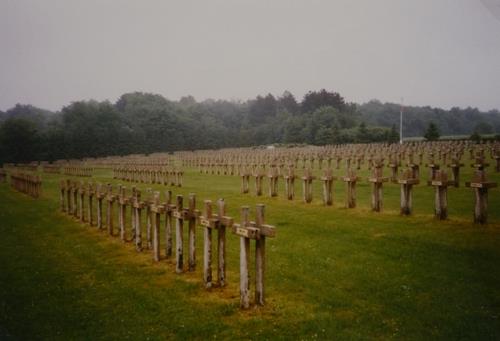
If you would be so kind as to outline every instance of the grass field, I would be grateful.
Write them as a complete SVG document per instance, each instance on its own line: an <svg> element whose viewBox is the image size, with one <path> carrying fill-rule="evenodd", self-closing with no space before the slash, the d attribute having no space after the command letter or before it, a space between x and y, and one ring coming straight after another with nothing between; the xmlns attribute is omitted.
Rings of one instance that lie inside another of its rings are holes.
<svg viewBox="0 0 500 341"><path fill-rule="evenodd" d="M315 196L312 204L302 204L300 182L296 183L297 199L292 202L285 200L281 181L279 198L258 197L239 194L240 178L230 176L202 175L192 169L185 172L184 187L173 189L174 194L196 193L199 209L204 199L225 198L229 214L238 220L240 205L251 205L253 217L255 203L266 203L266 222L277 226L277 236L267 242L266 306L243 311L239 310L239 242L236 236L228 234L228 287L206 291L202 282L202 228L197 229L197 271L176 275L172 259L154 263L150 251L138 254L131 243L122 244L118 238L81 224L59 212L58 187L60 176L43 174L43 194L41 199L35 200L14 191L5 183L0 186L0 338L27 339L272 339L399 339L500 340L500 190L496 188L490 191L489 226L472 225L473 194L469 188L449 188L449 221L436 221L433 217L433 189L421 184L414 190L414 214L410 217L399 216L399 186L387 183L384 193L384 213L374 213L369 210L370 190L365 171L357 189L358 208L343 209L344 183L335 181L334 207L324 207L320 199L320 181L314 181ZM98 171L92 180L111 183L111 171ZM165 189L169 187L138 184L139 188ZM463 168L462 182L470 178L471 170ZM500 182L500 176L490 169L491 179ZM428 170L422 169L421 174L426 180Z"/></svg>

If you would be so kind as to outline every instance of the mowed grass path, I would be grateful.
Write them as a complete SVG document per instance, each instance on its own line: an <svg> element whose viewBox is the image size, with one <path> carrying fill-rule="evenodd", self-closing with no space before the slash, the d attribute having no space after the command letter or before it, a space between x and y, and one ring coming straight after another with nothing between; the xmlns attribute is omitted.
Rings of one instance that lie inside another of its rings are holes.
<svg viewBox="0 0 500 341"><path fill-rule="evenodd" d="M226 198L229 214L238 220L240 205L251 205L253 216L255 203L266 203L266 221L277 226L277 237L267 242L266 306L240 312L238 285L239 241L235 236L228 234L228 287L207 292L202 286L202 229L197 230L197 251L198 267L195 273L175 274L172 261L164 259L155 265L150 252L136 253L131 243L122 244L118 238L81 224L59 212L58 187L60 176L43 174L43 197L38 201L12 191L7 184L0 184L0 337L9 335L19 339L348 339L500 339L500 191L494 188L490 195L490 225L482 227L472 225L472 191L466 188L450 189L450 221L440 222L432 219L433 191L422 184L415 189L413 217L398 216L399 186L390 184L385 187L385 211L380 214L369 212L370 187L364 179L358 186L358 209L343 209L344 183L335 182L335 207L323 207L320 200L320 183L315 181L315 201L308 206L300 201L300 181L296 185L297 200L291 202L284 200L282 185L278 199L239 194L239 177L202 175L193 170L186 171L184 188L170 188L177 194L196 193L200 209L204 199ZM99 171L94 180L113 183L110 171ZM168 187L139 184L139 188L151 187L164 190ZM467 180L471 172L467 168L462 180Z"/></svg>

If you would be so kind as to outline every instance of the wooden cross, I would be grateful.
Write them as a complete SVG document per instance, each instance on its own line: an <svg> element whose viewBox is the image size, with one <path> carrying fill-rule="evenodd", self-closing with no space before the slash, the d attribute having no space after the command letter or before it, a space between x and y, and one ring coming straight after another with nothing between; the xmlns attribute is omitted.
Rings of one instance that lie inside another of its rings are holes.
<svg viewBox="0 0 500 341"><path fill-rule="evenodd" d="M183 171L178 170L176 173L176 182L178 187L182 187L182 181Z"/></svg>
<svg viewBox="0 0 500 341"><path fill-rule="evenodd" d="M373 167L372 176L368 180L372 185L372 198L371 202L372 210L376 212L381 212L383 207L383 183L388 181L388 177L383 177L383 168L384 166L383 159L380 158L373 161Z"/></svg>
<svg viewBox="0 0 500 341"><path fill-rule="evenodd" d="M435 177L436 173L440 168L440 165L435 162L434 155L435 154L431 153L429 155L429 164L425 165L430 169L430 178L432 181Z"/></svg>
<svg viewBox="0 0 500 341"><path fill-rule="evenodd" d="M474 223L483 224L487 224L488 189L497 187L497 183L491 182L487 180L486 172L485 168L488 167L488 164L484 162L484 157L478 157L473 165L476 169L474 176L471 182L466 182L466 187L474 188L475 198Z"/></svg>
<svg viewBox="0 0 500 341"><path fill-rule="evenodd" d="M108 234L113 237L113 227L114 229L113 222L113 204L116 199L116 194L115 196L112 192L112 185L108 183L107 186L107 194L105 200L106 198L107 204L107 212L106 218L107 216L107 222Z"/></svg>
<svg viewBox="0 0 500 341"><path fill-rule="evenodd" d="M342 177L342 179L346 184L346 208L355 208L356 206L356 184L359 179L360 181L360 179L356 174L355 170L348 169L345 177Z"/></svg>
<svg viewBox="0 0 500 341"><path fill-rule="evenodd" d="M131 237L130 241L135 241L136 235L135 237L136 232L135 221L135 213L134 202L136 195L136 191L137 191L135 186L132 186L130 195L128 198L128 203L130 207L130 212L131 230L130 228L131 233Z"/></svg>
<svg viewBox="0 0 500 341"><path fill-rule="evenodd" d="M452 157L451 162L448 166L452 170L453 182L454 187L458 188L460 185L460 168L464 166L464 164L460 162L460 158L461 157L457 156L456 157Z"/></svg>
<svg viewBox="0 0 500 341"><path fill-rule="evenodd" d="M133 200L132 205L134 209L133 219L135 230L134 234L135 238L135 243L136 251L141 253L142 249L142 239L141 216L141 210L145 207L145 203L141 199L141 194L140 190L134 188L133 189Z"/></svg>
<svg viewBox="0 0 500 341"><path fill-rule="evenodd" d="M398 182L398 169L399 165L397 160L397 156L395 154L390 160L388 166L391 170L391 176L390 178L391 182L396 183Z"/></svg>
<svg viewBox="0 0 500 341"><path fill-rule="evenodd" d="M264 284L265 262L265 245L266 237L275 237L275 226L264 224L264 205L258 204L256 210L256 218L255 222L249 221L249 206L243 206L241 210L241 224L233 224L233 232L240 237L240 306L245 309L249 308L250 303L249 288L249 270L248 272L250 240L255 240L256 249L255 264L256 269L255 296L255 302L259 305L264 305Z"/></svg>
<svg viewBox="0 0 500 341"><path fill-rule="evenodd" d="M245 194L249 192L249 181L250 175L246 167L242 167L241 170L240 177L241 175L241 193Z"/></svg>
<svg viewBox="0 0 500 341"><path fill-rule="evenodd" d="M397 181L401 186L401 191L400 202L401 204L400 211L402 215L410 215L412 212L412 192L413 186L419 183L418 179L413 178L414 175L412 170L408 169L402 173L402 177Z"/></svg>
<svg viewBox="0 0 500 341"><path fill-rule="evenodd" d="M311 169L304 169L304 174L302 178L303 182L303 199L305 203L311 203L313 198L312 185L312 181L317 178L312 174L312 173Z"/></svg>
<svg viewBox="0 0 500 341"><path fill-rule="evenodd" d="M173 216L172 214L176 208L175 204L172 203L172 191L170 190L165 191L166 201L164 205L165 209L165 254L167 258L171 257L173 252L172 251L173 247L172 238Z"/></svg>
<svg viewBox="0 0 500 341"><path fill-rule="evenodd" d="M222 287L225 286L226 278L225 263L226 265L226 253L225 249L226 238L225 236L226 228L231 228L233 224L233 219L225 215L225 203L223 199L218 199L218 214L212 214L212 203L209 199L205 201L205 211L204 215L199 217L200 226L204 227L204 266L203 270L204 276L204 281L206 288L210 288L213 286L212 279L212 270L211 266L212 262L212 230L217 228L218 234L218 286Z"/></svg>
<svg viewBox="0 0 500 341"><path fill-rule="evenodd" d="M409 162L408 160L407 167L409 167L411 169L412 173L412 178L417 179L421 178L420 177L419 170L420 167L419 164L415 163L414 160L414 156L412 152L411 151L408 155Z"/></svg>
<svg viewBox="0 0 500 341"><path fill-rule="evenodd" d="M177 195L176 200L176 209L173 213L173 216L176 220L176 273L183 273L183 226L184 220L188 220L189 224L188 238L189 240L189 257L188 261L189 265L189 271L194 271L195 267L195 234L196 218L198 213L195 209L195 195L190 193L189 202L189 207L186 209L183 208L183 195Z"/></svg>
<svg viewBox="0 0 500 341"><path fill-rule="evenodd" d="M188 221L188 269L190 272L195 271L196 263L196 251L195 253L196 245L196 222L197 218L200 214L200 212L196 210L196 197L194 193L190 193L189 196L188 207L185 216Z"/></svg>
<svg viewBox="0 0 500 341"><path fill-rule="evenodd" d="M212 229L216 229L218 226L218 219L214 218L212 212L212 204L211 200L205 200L204 203L205 204L204 215L199 217L200 225L204 227L204 250L203 273L203 277L204 283L206 288L211 288L212 286Z"/></svg>
<svg viewBox="0 0 500 341"><path fill-rule="evenodd" d="M295 177L294 170L293 166L289 166L291 167L288 167L288 172L283 177L285 181L285 195L289 201L294 199L294 187Z"/></svg>
<svg viewBox="0 0 500 341"><path fill-rule="evenodd" d="M80 196L79 209L79 218L81 223L84 223L85 221L85 209L84 211L85 205L85 199L86 189L84 185L83 181L80 181L78 191Z"/></svg>
<svg viewBox="0 0 500 341"><path fill-rule="evenodd" d="M150 209L153 215L154 213L153 224L153 261L160 261L160 222L161 216L165 211L165 205L160 204L160 193L156 190L153 195L153 201L150 205Z"/></svg>
<svg viewBox="0 0 500 341"><path fill-rule="evenodd" d="M78 218L78 185L76 181L73 181L71 184L71 188L73 200L73 206L72 215L76 218Z"/></svg>
<svg viewBox="0 0 500 341"><path fill-rule="evenodd" d="M272 166L269 170L268 176L269 180L269 195L270 197L274 197L278 195L278 181L279 177L278 170L275 166Z"/></svg>
<svg viewBox="0 0 500 341"><path fill-rule="evenodd" d="M147 248L151 251L153 247L152 240L152 224L153 226L152 219L151 205L153 202L153 193L151 188L146 188L147 197L145 201L146 213L146 234Z"/></svg>
<svg viewBox="0 0 500 341"><path fill-rule="evenodd" d="M103 227L102 220L102 200L104 199L105 195L105 194L102 190L102 184L98 183L96 187L96 191L95 195L97 200L97 227L100 231Z"/></svg>
<svg viewBox="0 0 500 341"><path fill-rule="evenodd" d="M324 171L324 175L320 178L323 183L323 201L324 205L331 206L333 203L333 197L332 193L333 189L333 181L337 178L333 176L333 171L329 168Z"/></svg>
<svg viewBox="0 0 500 341"><path fill-rule="evenodd" d="M448 181L448 174L442 170L436 171L434 179L428 181L428 186L435 186L435 217L440 220L444 220L448 218L447 201L447 187L454 184L454 181Z"/></svg>
<svg viewBox="0 0 500 341"><path fill-rule="evenodd" d="M340 167L342 160L342 155L338 154L340 155L337 155L336 160L336 168L337 170L341 168Z"/></svg>
<svg viewBox="0 0 500 341"><path fill-rule="evenodd" d="M95 189L93 184L90 182L88 182L87 187L88 204L87 217L88 222L90 226L93 226L94 225L93 218L93 198L95 193Z"/></svg>
<svg viewBox="0 0 500 341"><path fill-rule="evenodd" d="M345 158L346 164L346 169L349 170L351 169L351 162L352 160L351 155L348 155L346 159Z"/></svg>
<svg viewBox="0 0 500 341"><path fill-rule="evenodd" d="M120 238L124 243L126 240L126 207L129 203L129 198L126 197L126 188L120 184L119 186L118 184L118 197L119 213L118 217L119 221Z"/></svg>
<svg viewBox="0 0 500 341"><path fill-rule="evenodd" d="M262 168L258 167L259 168L256 168L254 173L253 175L255 178L255 189L257 197L262 195L262 180L264 176Z"/></svg>
<svg viewBox="0 0 500 341"><path fill-rule="evenodd" d="M359 155L356 159L356 169L359 170L361 169L361 164L363 163L364 157L363 155Z"/></svg>

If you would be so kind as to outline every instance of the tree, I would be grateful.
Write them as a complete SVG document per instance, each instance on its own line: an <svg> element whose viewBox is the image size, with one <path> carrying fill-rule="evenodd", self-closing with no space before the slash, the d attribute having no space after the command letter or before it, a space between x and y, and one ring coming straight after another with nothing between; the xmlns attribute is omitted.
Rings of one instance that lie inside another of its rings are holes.
<svg viewBox="0 0 500 341"><path fill-rule="evenodd" d="M324 89L318 91L310 91L305 95L301 104L301 108L303 113L311 113L320 108L326 106L330 106L335 108L339 111L344 111L346 104L344 99L339 93L333 92L329 92Z"/></svg>
<svg viewBox="0 0 500 341"><path fill-rule="evenodd" d="M430 122L426 131L424 135L425 139L429 141L434 141L439 139L440 137L440 133L438 128L436 124L432 122Z"/></svg>
<svg viewBox="0 0 500 341"><path fill-rule="evenodd" d="M486 122L481 122L477 123L474 129L474 132L476 132L480 134L490 134L494 133L494 129L493 129L492 125Z"/></svg>
<svg viewBox="0 0 500 341"><path fill-rule="evenodd" d="M300 107L292 93L288 92L290 91L285 91L282 96L278 99L278 103L281 108L289 112L289 113L294 115L299 113L300 111Z"/></svg>
<svg viewBox="0 0 500 341"><path fill-rule="evenodd" d="M388 133L387 142L390 143L396 143L398 142L400 137L398 132L397 131L396 126L397 125L393 124L389 132Z"/></svg>
<svg viewBox="0 0 500 341"><path fill-rule="evenodd" d="M284 142L287 143L299 143L304 141L304 136L302 135L302 131L304 124L305 126L304 120L299 117L293 117L288 119L285 126L284 133Z"/></svg>
<svg viewBox="0 0 500 341"><path fill-rule="evenodd" d="M67 145L66 148L67 157L72 158L95 157L110 155L119 155L125 153L129 153L130 130L125 126L124 117L118 113L114 105L108 102L86 101L79 101L67 106L62 109L62 128L64 132L64 139Z"/></svg>
<svg viewBox="0 0 500 341"><path fill-rule="evenodd" d="M47 121L53 114L52 112L30 105L16 104L14 107L6 111L4 115L6 120L8 118L13 118L24 119L32 122L39 131L45 128Z"/></svg>
<svg viewBox="0 0 500 341"><path fill-rule="evenodd" d="M269 94L264 97L260 96L260 95L256 97L256 99L250 102L249 111L249 119L250 123L255 124L261 124L266 122L267 118L276 116L277 110L277 102L272 94Z"/></svg>
<svg viewBox="0 0 500 341"><path fill-rule="evenodd" d="M37 156L40 139L38 132L34 123L26 119L20 118L9 118L4 122L0 128L0 138L1 156L2 162L22 163L32 161L37 159Z"/></svg>
<svg viewBox="0 0 500 341"><path fill-rule="evenodd" d="M197 104L196 99L191 95L187 95L189 96L184 96L179 100L179 104L183 107L188 107L193 106Z"/></svg>
<svg viewBox="0 0 500 341"><path fill-rule="evenodd" d="M474 131L470 136L470 140L474 141L474 142L478 143L480 142L482 138L480 134L476 131Z"/></svg>
<svg viewBox="0 0 500 341"><path fill-rule="evenodd" d="M363 122L362 121L358 127L357 135L357 139L360 143L361 142L365 143L370 141L370 138L368 129L366 128L366 124Z"/></svg>

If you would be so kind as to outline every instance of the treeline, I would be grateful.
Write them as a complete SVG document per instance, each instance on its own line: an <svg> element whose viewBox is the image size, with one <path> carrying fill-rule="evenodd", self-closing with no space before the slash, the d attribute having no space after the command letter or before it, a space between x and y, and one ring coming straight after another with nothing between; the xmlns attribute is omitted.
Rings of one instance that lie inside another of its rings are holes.
<svg viewBox="0 0 500 341"><path fill-rule="evenodd" d="M17 105L4 113L0 112L0 162L24 162L35 160L73 159L77 158L186 150L238 147L276 143L301 143L318 145L357 142L398 142L399 105L374 101L361 105L346 102L340 94L324 90L308 92L300 102L289 91L278 97L270 94L246 101L208 100L199 103L191 96L186 96L177 101L171 101L159 95L139 92L122 95L116 103L91 101L74 102L57 112L52 112L28 105ZM481 133L500 132L500 115L498 111L482 113L475 109L453 109L449 111L438 109L413 107L405 109L405 123L404 128L406 136L422 136L430 121L435 122L443 134L470 134L474 128L481 129Z"/></svg>
<svg viewBox="0 0 500 341"><path fill-rule="evenodd" d="M446 136L457 135L470 135L474 133L483 134L491 134L500 133L500 111L496 110L492 110L487 112L482 112L475 108L468 107L463 109L456 107L446 110L438 108L432 108L428 106L422 107L414 107L411 106L403 108L404 116L404 136L410 137L423 136L430 122L436 124L441 134ZM359 106L359 112L361 116L361 120L367 124L387 127L399 120L401 106L393 103L382 103L376 99Z"/></svg>

